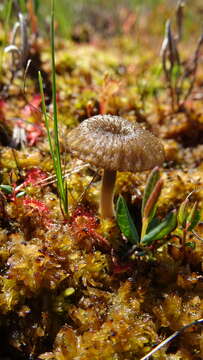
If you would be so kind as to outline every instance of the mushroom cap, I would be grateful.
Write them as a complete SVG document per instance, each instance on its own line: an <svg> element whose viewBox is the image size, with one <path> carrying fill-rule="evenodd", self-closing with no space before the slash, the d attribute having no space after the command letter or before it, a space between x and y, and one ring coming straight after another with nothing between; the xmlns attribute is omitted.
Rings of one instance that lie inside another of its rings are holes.
<svg viewBox="0 0 203 360"><path fill-rule="evenodd" d="M156 137L150 132L142 128L139 124L130 122L118 116L106 115L97 115L85 120L68 134L68 145L69 149L74 156L97 167L114 171L129 171L133 172L146 170L162 164L164 160L164 153L163 146L157 137Z"/></svg>

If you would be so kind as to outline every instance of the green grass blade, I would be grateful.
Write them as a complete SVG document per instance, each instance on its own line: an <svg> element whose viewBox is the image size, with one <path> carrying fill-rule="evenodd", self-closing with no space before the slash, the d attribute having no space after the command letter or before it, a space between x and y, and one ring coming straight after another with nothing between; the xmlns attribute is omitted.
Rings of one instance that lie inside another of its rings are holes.
<svg viewBox="0 0 203 360"><path fill-rule="evenodd" d="M6 36L8 35L8 31L9 23L11 17L12 7L13 0L9 0L6 5L5 10L5 32Z"/></svg>
<svg viewBox="0 0 203 360"><path fill-rule="evenodd" d="M52 0L51 17L51 51L52 71L52 86L53 102L54 122L54 150L56 158L58 163L58 168L60 174L61 167L60 150L59 146L58 127L58 116L57 111L56 92L56 78L55 59L55 47L54 28L54 0ZM61 181L61 178L57 180Z"/></svg>
<svg viewBox="0 0 203 360"><path fill-rule="evenodd" d="M56 79L55 58L55 45L54 18L54 0L52 0L51 5L51 49L52 71L52 89L53 101L54 123L54 155L56 167L57 184L61 200L63 205L63 209L66 214L68 213L67 203L66 188L65 182L63 178L61 163L60 150L59 140L58 133L58 117L57 112L56 91Z"/></svg>
<svg viewBox="0 0 203 360"><path fill-rule="evenodd" d="M26 1L24 0L19 0L19 4L20 6L21 12L25 14L27 12Z"/></svg>
<svg viewBox="0 0 203 360"><path fill-rule="evenodd" d="M40 70L38 73L38 78L39 82L40 92L42 99L42 109L45 120L45 122L47 133L49 145L52 157L53 161L54 159L54 153L51 138L49 127L49 123L47 114L46 109L44 93L43 86L43 82Z"/></svg>
<svg viewBox="0 0 203 360"><path fill-rule="evenodd" d="M53 162L54 170L56 175L57 181L57 185L60 198L60 200L62 203L63 209L66 214L68 213L68 204L67 189L67 185L63 178L63 176L61 172L60 174L61 168L61 166L58 166L58 162L52 141L49 127L49 123L48 116L46 110L45 99L43 87L43 82L42 77L40 72L39 70L38 75L40 91L42 99L42 109L45 120L45 122L47 133L48 141L51 154ZM57 180L61 178L61 182Z"/></svg>
<svg viewBox="0 0 203 360"><path fill-rule="evenodd" d="M34 0L34 9L36 16L38 16L40 7L40 0Z"/></svg>

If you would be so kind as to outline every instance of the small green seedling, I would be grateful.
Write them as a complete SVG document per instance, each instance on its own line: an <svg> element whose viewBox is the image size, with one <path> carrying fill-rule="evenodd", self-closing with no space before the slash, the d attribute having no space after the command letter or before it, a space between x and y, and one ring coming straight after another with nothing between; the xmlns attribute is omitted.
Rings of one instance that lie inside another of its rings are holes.
<svg viewBox="0 0 203 360"><path fill-rule="evenodd" d="M186 244L186 237L187 233L193 231L194 229L198 224L200 220L200 212L198 209L198 205L197 201L193 204L192 208L189 210L190 203L189 200L189 195L182 203L179 208L177 218L178 222L178 226L176 230L175 231L175 235L177 235L181 240L183 246L187 246L192 248L196 247L195 246L193 242L187 242Z"/></svg>
<svg viewBox="0 0 203 360"><path fill-rule="evenodd" d="M15 198L19 198L24 196L25 194L26 196L26 192L24 191L17 191L17 189L14 189L16 188L10 185L8 185L0 184L0 191L1 191L7 195L15 196Z"/></svg>
<svg viewBox="0 0 203 360"><path fill-rule="evenodd" d="M185 243L185 237L187 232L193 230L200 220L200 214L197 208L197 202L195 202L191 210L188 209L189 202L188 198L181 204L179 210L174 209L162 220L155 217L157 208L157 204L163 185L163 180L161 179L159 170L156 166L151 172L147 181L143 197L141 210L142 222L141 234L139 235L135 225L131 216L124 198L119 195L116 208L116 214L117 222L121 231L131 244L146 248L154 244L160 240L162 245L165 238L167 242L167 236L172 233L182 238L183 244L188 246L193 247L193 244Z"/></svg>
<svg viewBox="0 0 203 360"><path fill-rule="evenodd" d="M156 213L157 205L156 205L163 185L163 181L160 177L160 173L157 167L155 167L152 171L147 181L143 197L141 213L142 215L142 225L141 240L144 239L149 223L151 222L154 217Z"/></svg>

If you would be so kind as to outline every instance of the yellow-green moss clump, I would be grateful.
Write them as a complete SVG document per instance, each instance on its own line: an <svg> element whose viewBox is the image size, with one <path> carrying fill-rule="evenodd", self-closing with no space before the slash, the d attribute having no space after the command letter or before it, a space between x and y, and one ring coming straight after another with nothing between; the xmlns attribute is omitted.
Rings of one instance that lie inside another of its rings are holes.
<svg viewBox="0 0 203 360"><path fill-rule="evenodd" d="M6 56L1 72L0 129L0 330L1 337L0 359L17 360L37 359L52 360L139 360L157 344L185 325L203 317L203 235L202 218L194 233L187 233L185 247L177 233L168 234L166 243L155 251L152 246L143 255L140 248L131 256L132 246L120 232L115 219L101 219L99 213L99 202L102 171L72 158L67 146L67 136L70 130L89 117L100 114L118 115L132 122L137 122L160 138L165 148L166 158L160 173L164 183L158 202L157 216L162 220L173 208L177 209L190 192L191 205L196 199L202 216L203 200L203 125L202 88L203 70L199 67L192 94L182 106L172 111L170 96L157 53L158 28L164 28L157 22L154 30L154 11L147 14L136 23L138 37L127 32L135 14L126 12L122 6L120 16L125 19L124 34L114 38L104 39L96 33L90 35L89 42L81 44L65 39L56 42L57 97L59 125L59 136L62 165L67 180L69 207L69 214L65 219L61 211L44 121L41 113L34 108L41 109L36 76L27 72L26 95L32 105L28 105L19 90L23 85L20 70L11 85L11 70ZM203 360L203 339L201 326L193 326L184 332L172 342L152 356L157 360ZM139 233L141 229L140 215L142 198L149 171L140 173L118 172L115 188L115 202L121 193L126 201ZM51 67L49 44L43 39L39 38L33 49L42 59L41 69L47 90ZM171 10L160 3L158 10L162 20ZM188 38L183 55L191 54L191 43ZM53 119L49 117L51 136L53 131ZM47 109L52 117L53 109L51 104ZM47 94L47 106L51 101L51 96ZM19 137L12 139L13 132ZM0 38L4 38L0 27Z"/></svg>

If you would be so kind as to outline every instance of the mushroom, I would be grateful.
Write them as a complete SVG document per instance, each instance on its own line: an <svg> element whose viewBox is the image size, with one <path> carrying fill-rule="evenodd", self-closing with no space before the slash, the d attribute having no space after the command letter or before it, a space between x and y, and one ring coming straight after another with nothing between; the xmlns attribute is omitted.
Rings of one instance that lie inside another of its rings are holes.
<svg viewBox="0 0 203 360"><path fill-rule="evenodd" d="M136 172L150 169L163 163L164 159L164 153L163 146L157 137L148 131L142 128L139 124L130 122L118 116L106 115L97 115L85 120L68 134L68 146L73 156L77 157L84 161L94 165L99 168L104 169L102 180L100 206L100 213L103 218L114 217L114 211L113 200L114 194L114 188L117 171L125 171Z"/></svg>

